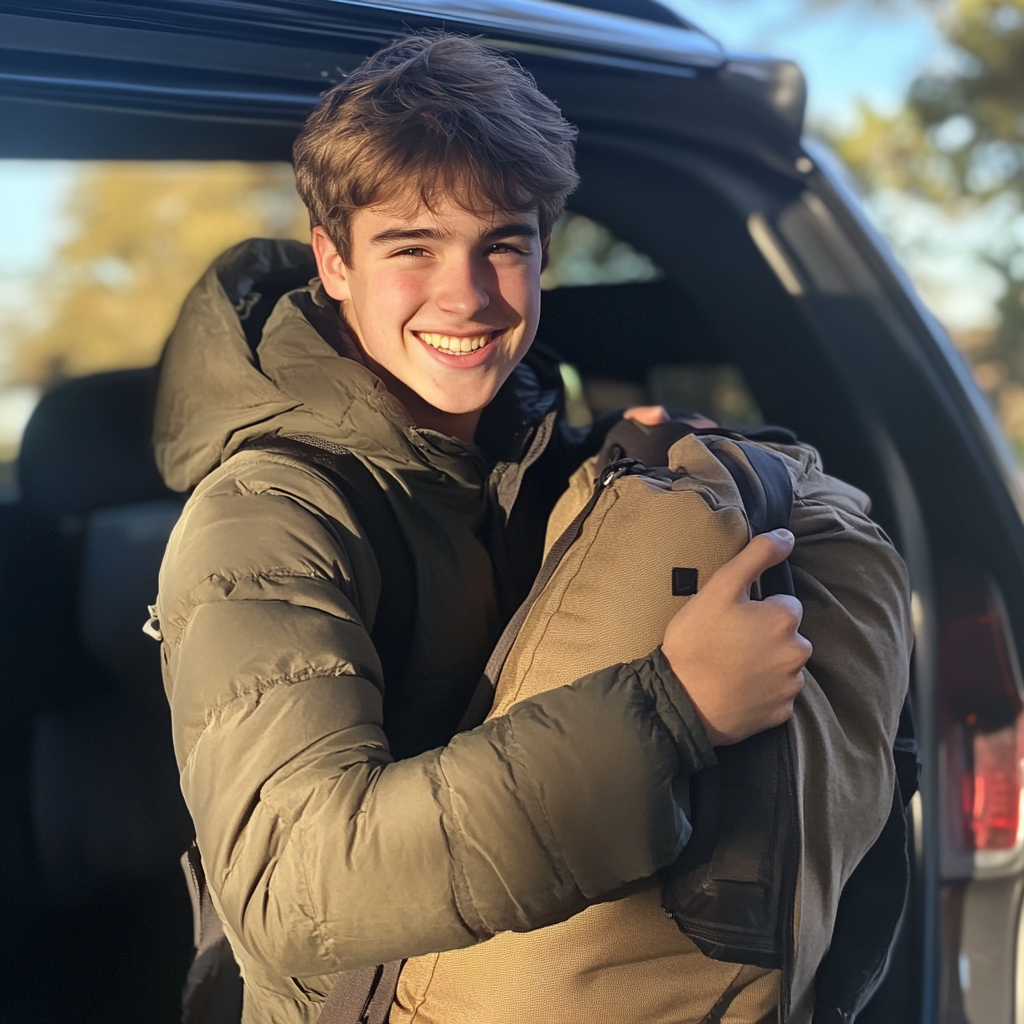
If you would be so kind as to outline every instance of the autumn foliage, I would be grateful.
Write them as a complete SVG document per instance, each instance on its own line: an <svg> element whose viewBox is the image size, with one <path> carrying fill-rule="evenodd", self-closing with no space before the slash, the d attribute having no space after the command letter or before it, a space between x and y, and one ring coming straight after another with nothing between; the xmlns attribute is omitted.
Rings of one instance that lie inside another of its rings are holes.
<svg viewBox="0 0 1024 1024"><path fill-rule="evenodd" d="M87 165L71 191L67 213L74 226L73 235L58 253L41 295L50 306L42 327L18 339L14 373L21 381L47 388L66 378L121 367L154 364L185 296L210 261L231 244L250 236L309 238L305 211L295 194L291 169L287 164L110 162Z"/></svg>

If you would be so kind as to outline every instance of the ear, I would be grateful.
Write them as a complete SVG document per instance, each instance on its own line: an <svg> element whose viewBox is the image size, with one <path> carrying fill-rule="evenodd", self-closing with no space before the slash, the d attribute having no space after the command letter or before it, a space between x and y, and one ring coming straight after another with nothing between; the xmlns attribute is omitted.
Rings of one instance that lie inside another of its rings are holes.
<svg viewBox="0 0 1024 1024"><path fill-rule="evenodd" d="M335 300L347 301L351 298L348 280L349 270L334 244L321 226L312 227L311 238L312 246L322 284L328 295Z"/></svg>
<svg viewBox="0 0 1024 1024"><path fill-rule="evenodd" d="M541 272L543 272L547 267L549 259L549 246L551 239L550 233L542 239L541 244L542 253Z"/></svg>

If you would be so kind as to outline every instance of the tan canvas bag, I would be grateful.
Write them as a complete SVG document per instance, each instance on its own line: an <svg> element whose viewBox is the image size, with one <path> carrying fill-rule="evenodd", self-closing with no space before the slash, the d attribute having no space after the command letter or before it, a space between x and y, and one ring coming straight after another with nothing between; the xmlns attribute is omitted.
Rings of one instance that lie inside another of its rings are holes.
<svg viewBox="0 0 1024 1024"><path fill-rule="evenodd" d="M791 565L805 612L803 631L816 647L794 718L781 732L791 759L790 861L784 908L772 907L785 950L776 963L766 952L760 966L706 956L726 950L700 931L700 900L730 886L741 910L779 892L779 878L764 878L764 866L714 857L679 874L681 889L668 871L612 895L564 922L524 933L505 933L467 949L413 958L402 971L391 1024L540 1024L544 1022L675 1024L773 1021L782 1018L810 1021L815 973L828 948L842 887L891 814L894 786L891 749L907 681L909 599L902 563L883 534L867 517L867 496L823 473L816 451L804 445L760 445L784 464L793 492L791 527L798 538ZM506 654L499 644L492 716L502 714L514 703L615 663L643 657L661 642L667 622L686 600L686 580L700 586L747 543L752 532L742 489L757 485L757 475L743 474L749 448L733 437L689 434L670 447L667 469L602 474L596 458L578 470L550 518L545 564L534 592L510 627ZM754 786L724 801L745 827L747 815L782 813ZM674 884L691 910L669 916Z"/></svg>

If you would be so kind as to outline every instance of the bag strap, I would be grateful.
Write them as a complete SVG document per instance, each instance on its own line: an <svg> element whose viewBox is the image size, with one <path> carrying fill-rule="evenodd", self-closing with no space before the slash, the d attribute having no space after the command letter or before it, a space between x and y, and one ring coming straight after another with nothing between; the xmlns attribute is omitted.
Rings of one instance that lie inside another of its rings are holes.
<svg viewBox="0 0 1024 1024"><path fill-rule="evenodd" d="M241 1020L243 993L242 979L219 917L212 903L197 845L193 842L181 861L192 904L193 918L193 938L196 951L187 973L182 994L182 1024L236 1024Z"/></svg>
<svg viewBox="0 0 1024 1024"><path fill-rule="evenodd" d="M415 621L416 605L416 577L413 557L395 513L380 484L362 461L349 450L311 435L278 436L273 434L245 441L239 450L266 451L288 455L324 470L334 486L346 500L369 541L380 570L381 590L371 637L382 663L386 689L400 689L405 675L414 631L409 625Z"/></svg>
<svg viewBox="0 0 1024 1024"><path fill-rule="evenodd" d="M365 464L349 450L312 435L279 436L273 435L249 439L238 450L268 451L287 455L325 471L332 484L346 500L369 541L380 570L381 588L371 637L382 664L387 693L400 689L408 664L416 612L416 579L414 558L395 513L381 486ZM318 1020L318 1024L385 1024L405 960L398 960L363 969L338 973ZM201 892L206 889L204 877Z"/></svg>
<svg viewBox="0 0 1024 1024"><path fill-rule="evenodd" d="M715 444L709 448L734 479L746 510L752 536L790 526L794 494L791 479L781 458L757 445L744 441L733 441L746 458L747 466L735 459L728 446ZM764 571L760 579L761 598L781 594L796 596L788 559Z"/></svg>
<svg viewBox="0 0 1024 1024"><path fill-rule="evenodd" d="M390 1010L394 1000L401 971L406 961L397 960L373 967L339 974L322 1008L317 1024L386 1024Z"/></svg>
<svg viewBox="0 0 1024 1024"><path fill-rule="evenodd" d="M893 754L896 767L896 785L890 813L882 832L849 877L840 898L829 949L818 970L815 982L815 1024L852 1019L874 991L887 963L889 949L902 915L908 882L906 808L918 785L919 761L909 692L901 710ZM751 520L752 532L761 532L789 525L793 491L781 461L757 445L737 442L764 488L766 503L763 523ZM765 572L760 579L762 597L775 593L795 594L788 561ZM727 449L716 446L712 449L734 477L748 509L758 515L757 502L750 503L738 466L722 458ZM772 462L786 477L785 483L773 469ZM864 941L877 936L884 941Z"/></svg>

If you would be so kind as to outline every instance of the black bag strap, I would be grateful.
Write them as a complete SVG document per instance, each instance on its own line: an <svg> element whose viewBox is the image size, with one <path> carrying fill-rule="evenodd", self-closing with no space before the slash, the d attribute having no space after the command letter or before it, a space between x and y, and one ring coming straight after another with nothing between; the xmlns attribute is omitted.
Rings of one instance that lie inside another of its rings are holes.
<svg viewBox="0 0 1024 1024"><path fill-rule="evenodd" d="M905 810L918 785L919 763L909 692L902 707L893 752L896 769L896 784L890 813L879 837L849 877L841 895L829 950L818 969L815 981L815 1024L835 1024L853 1019L876 988L887 962L888 952L902 916L909 875ZM737 442L764 488L767 505L763 527L767 530L789 525L792 490L787 476L784 486L769 464L774 463L786 473L779 460L760 447L744 442ZM762 598L773 593L795 593L788 562L767 570L761 577ZM716 447L712 449L734 477L742 494L745 488L738 467L722 457L728 449ZM744 502L750 512L753 506L744 493ZM785 518L776 514L785 506Z"/></svg>
<svg viewBox="0 0 1024 1024"><path fill-rule="evenodd" d="M317 1024L386 1024L396 993L399 977L406 960L397 960L373 967L339 974L322 1008Z"/></svg>
<svg viewBox="0 0 1024 1024"><path fill-rule="evenodd" d="M781 458L755 444L744 441L733 442L746 458L748 469L738 460L734 459L728 445L712 445L711 450L734 479L746 509L752 536L790 526L793 502L793 490L791 478ZM796 596L788 559L764 571L760 579L761 598L782 594Z"/></svg>
<svg viewBox="0 0 1024 1024"><path fill-rule="evenodd" d="M181 860L192 903L195 953L187 973L182 995L182 1024L236 1024L241 1020L243 992L242 979L219 917L212 903L197 845L194 841Z"/></svg>
<svg viewBox="0 0 1024 1024"><path fill-rule="evenodd" d="M414 559L393 509L378 481L360 459L346 449L311 435L286 436L271 435L246 441L238 450L265 451L285 454L325 471L332 484L346 500L369 541L381 573L381 589L371 638L381 660L387 692L401 689L408 663L416 611L416 580ZM241 1019L242 989L238 969L211 901L197 845L193 844L183 861L193 900L197 953L189 972L183 1009L184 1024L234 1024ZM385 1024L393 1000L404 959L364 969L338 973L317 1024Z"/></svg>
<svg viewBox="0 0 1024 1024"><path fill-rule="evenodd" d="M395 698L387 695L401 688L409 657L416 611L416 577L413 556L394 511L381 486L365 464L349 450L311 435L280 436L270 435L247 440L238 450L259 450L284 454L322 469L347 502L368 539L380 569L381 589L371 638L381 660L384 673L386 705Z"/></svg>

